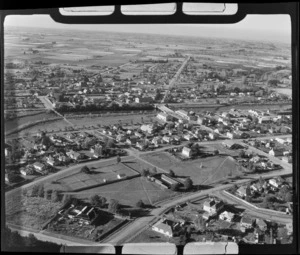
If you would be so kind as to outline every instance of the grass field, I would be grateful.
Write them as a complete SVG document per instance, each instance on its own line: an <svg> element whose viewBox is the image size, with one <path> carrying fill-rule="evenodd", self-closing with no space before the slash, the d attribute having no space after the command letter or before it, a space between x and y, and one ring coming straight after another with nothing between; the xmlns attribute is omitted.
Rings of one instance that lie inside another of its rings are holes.
<svg viewBox="0 0 300 255"><path fill-rule="evenodd" d="M107 182L116 180L118 179L117 174L124 174L128 177L134 176L139 174L122 163L118 164L114 161L107 165L103 165L95 164L89 167L92 172L91 174L82 173L78 171L75 173L73 173L68 176L58 179L57 180L61 185L67 187L67 190L72 190L84 188L95 185L104 183L105 178Z"/></svg>
<svg viewBox="0 0 300 255"><path fill-rule="evenodd" d="M78 127L80 128L85 126L86 127L93 126L97 127L98 124L103 125L110 125L119 123L120 120L122 124L131 124L131 122L136 123L138 122L141 123L141 116L145 122L150 120L150 118L155 116L150 114L148 115L139 114L131 115L125 115L111 116L108 114L103 114L102 117L88 116L81 118L77 118L67 117L68 120L75 125L75 128ZM40 130L53 131L51 130L58 131L64 131L66 127L70 127L70 124L63 120L54 121L47 123L43 124L39 124L19 132L23 136L26 132L33 133L37 132ZM13 128L17 127L19 122L13 122ZM55 117L55 115L52 116Z"/></svg>
<svg viewBox="0 0 300 255"><path fill-rule="evenodd" d="M56 214L58 210L62 205L60 202L54 203L43 198L35 197L25 197L21 196L14 196L14 199L6 199L6 222L26 227L35 229L40 230L43 225L52 217Z"/></svg>
<svg viewBox="0 0 300 255"><path fill-rule="evenodd" d="M192 160L182 161L173 157L168 153L164 152L154 153L156 152L142 156L142 158L157 166L166 170L172 169L178 177L190 177L195 185L207 184L207 185L221 180L225 178L228 178L228 174L232 173L230 174L233 176L241 174L239 170L238 166L233 158L228 156L224 156L220 155L211 157L203 158ZM200 164L202 164L202 168L200 168Z"/></svg>
<svg viewBox="0 0 300 255"><path fill-rule="evenodd" d="M150 229L147 229L144 231L132 240L130 241L133 243L145 243L152 242L150 243L159 242L168 242L169 240L169 238L165 236Z"/></svg>
<svg viewBox="0 0 300 255"><path fill-rule="evenodd" d="M87 201L92 195L97 194L101 196L104 196L107 200L112 199L118 200L121 204L135 207L136 203L141 200L146 204L151 204L173 196L178 193L160 188L160 186L154 183L147 180L143 177L138 177L133 179L127 180L120 182L98 187L76 193L70 193L79 198Z"/></svg>

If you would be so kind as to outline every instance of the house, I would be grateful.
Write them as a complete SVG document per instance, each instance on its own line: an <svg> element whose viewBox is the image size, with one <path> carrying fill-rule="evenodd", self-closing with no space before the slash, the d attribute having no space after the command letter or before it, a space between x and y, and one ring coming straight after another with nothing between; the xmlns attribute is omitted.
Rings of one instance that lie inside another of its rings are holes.
<svg viewBox="0 0 300 255"><path fill-rule="evenodd" d="M293 224L291 223L287 223L285 227L286 227L287 231L287 234L290 235L293 233Z"/></svg>
<svg viewBox="0 0 300 255"><path fill-rule="evenodd" d="M216 138L216 135L213 133L209 133L209 137L212 141L213 140Z"/></svg>
<svg viewBox="0 0 300 255"><path fill-rule="evenodd" d="M240 186L242 187L238 188L236 192L238 196L242 197L242 198L246 197L247 193L246 191L246 187L244 186Z"/></svg>
<svg viewBox="0 0 300 255"><path fill-rule="evenodd" d="M40 171L44 170L45 166L45 165L39 162L35 162L33 165L34 169L38 171Z"/></svg>
<svg viewBox="0 0 300 255"><path fill-rule="evenodd" d="M283 158L282 156L282 161L283 161L287 163L292 163L292 157L290 156L284 156Z"/></svg>
<svg viewBox="0 0 300 255"><path fill-rule="evenodd" d="M270 185L276 188L279 188L280 186L280 182L278 180L274 179L270 179L269 182Z"/></svg>
<svg viewBox="0 0 300 255"><path fill-rule="evenodd" d="M232 222L233 219L235 215L233 215L235 214L227 211L225 211L223 212L219 215L219 219L224 220L230 222Z"/></svg>
<svg viewBox="0 0 300 255"><path fill-rule="evenodd" d="M141 150L142 150L146 149L148 145L146 141L144 139L143 141L139 141L136 143L136 147L140 149Z"/></svg>
<svg viewBox="0 0 300 255"><path fill-rule="evenodd" d="M151 97L136 97L135 100L136 103L147 103L148 104L153 102L153 98Z"/></svg>
<svg viewBox="0 0 300 255"><path fill-rule="evenodd" d="M154 126L150 124L143 124L140 128L142 131L147 133L152 134L154 131Z"/></svg>
<svg viewBox="0 0 300 255"><path fill-rule="evenodd" d="M127 177L126 174L122 173L118 174L117 173L117 178L120 179L125 179Z"/></svg>
<svg viewBox="0 0 300 255"><path fill-rule="evenodd" d="M170 121L172 120L172 116L169 115L169 114L161 112L162 113L158 113L156 117L161 120L165 122Z"/></svg>
<svg viewBox="0 0 300 255"><path fill-rule="evenodd" d="M52 166L55 166L59 164L57 159L52 157L53 156L51 156L47 157L47 159L46 163L47 163Z"/></svg>
<svg viewBox="0 0 300 255"><path fill-rule="evenodd" d="M209 212L205 212L202 214L202 218L205 220L208 220L210 218L211 214Z"/></svg>
<svg viewBox="0 0 300 255"><path fill-rule="evenodd" d="M281 150L273 148L269 151L269 155L276 157L283 156L283 150Z"/></svg>
<svg viewBox="0 0 300 255"><path fill-rule="evenodd" d="M171 143L173 141L173 137L168 136L164 135L166 136L163 136L162 140L166 143Z"/></svg>
<svg viewBox="0 0 300 255"><path fill-rule="evenodd" d="M154 143L154 146L158 147L160 143L161 145L162 141L162 138L158 136L156 136L152 139L151 143L152 142L153 145Z"/></svg>
<svg viewBox="0 0 300 255"><path fill-rule="evenodd" d="M256 219L256 225L260 230L265 231L267 230L267 224L264 220L260 219Z"/></svg>
<svg viewBox="0 0 300 255"><path fill-rule="evenodd" d="M205 201L203 205L203 210L207 212L211 215L214 215L220 212L221 208L222 210L224 206L224 203L221 201L219 201L213 198L210 199Z"/></svg>
<svg viewBox="0 0 300 255"><path fill-rule="evenodd" d="M126 135L122 134L118 134L116 138L116 141L119 142L125 142L126 140Z"/></svg>
<svg viewBox="0 0 300 255"><path fill-rule="evenodd" d="M254 223L253 219L248 216L243 216L241 219L240 224L241 226L247 229L249 229L253 227L253 223Z"/></svg>
<svg viewBox="0 0 300 255"><path fill-rule="evenodd" d="M160 185L162 188L167 189L168 189L168 185L167 187L164 183L163 185L163 182L159 180L154 178L155 179L154 182ZM150 176L150 178L151 178L151 177ZM153 177L152 176L152 178L153 178Z"/></svg>
<svg viewBox="0 0 300 255"><path fill-rule="evenodd" d="M166 220L165 221L161 221L161 220L159 221L155 224L152 226L152 230L162 234L169 237L173 237L173 231L171 225L172 224L167 224L170 222Z"/></svg>
<svg viewBox="0 0 300 255"><path fill-rule="evenodd" d="M230 132L228 132L227 131L226 136L231 139L235 139L239 138L238 134Z"/></svg>
<svg viewBox="0 0 300 255"><path fill-rule="evenodd" d="M190 120L188 112L187 112L184 110L178 110L174 112L176 113L176 114L183 118L187 120Z"/></svg>
<svg viewBox="0 0 300 255"><path fill-rule="evenodd" d="M21 168L20 170L20 173L25 176L34 174L34 169L32 168L27 168L29 167L25 168Z"/></svg>
<svg viewBox="0 0 300 255"><path fill-rule="evenodd" d="M187 147L183 147L182 151L182 155L188 158L191 158L192 154L192 150L191 149Z"/></svg>
<svg viewBox="0 0 300 255"><path fill-rule="evenodd" d="M68 152L66 152L66 155L70 157L70 158L75 160L79 160L84 158L84 154L76 152L72 150Z"/></svg>
<svg viewBox="0 0 300 255"><path fill-rule="evenodd" d="M136 144L137 140L138 142L138 137L134 136L132 136L126 139L126 143L130 145Z"/></svg>
<svg viewBox="0 0 300 255"><path fill-rule="evenodd" d="M186 133L188 134L184 134L183 137L184 139L189 141L195 138L194 137L194 136L190 134Z"/></svg>
<svg viewBox="0 0 300 255"><path fill-rule="evenodd" d="M72 203L68 211L67 217L70 219L78 219L79 223L86 225L88 225L97 217L97 213L94 207L88 206L84 206L80 205L75 207Z"/></svg>

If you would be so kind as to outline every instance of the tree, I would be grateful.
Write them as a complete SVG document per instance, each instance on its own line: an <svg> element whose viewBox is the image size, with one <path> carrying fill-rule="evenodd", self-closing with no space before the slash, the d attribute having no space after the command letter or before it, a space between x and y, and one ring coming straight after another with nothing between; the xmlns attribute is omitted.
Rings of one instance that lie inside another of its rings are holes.
<svg viewBox="0 0 300 255"><path fill-rule="evenodd" d="M136 203L136 207L140 208L144 208L145 205L143 201L141 200L140 200Z"/></svg>
<svg viewBox="0 0 300 255"><path fill-rule="evenodd" d="M259 181L260 185L263 185L264 183L264 178L263 180L262 176L260 176Z"/></svg>
<svg viewBox="0 0 300 255"><path fill-rule="evenodd" d="M34 185L32 188L31 193L31 197L37 197L39 192L39 186L38 185Z"/></svg>
<svg viewBox="0 0 300 255"><path fill-rule="evenodd" d="M107 199L106 201L106 198L96 195L93 195L90 199L90 201L91 205L102 208L106 203Z"/></svg>
<svg viewBox="0 0 300 255"><path fill-rule="evenodd" d="M152 168L152 173L155 174L157 173L157 168L155 167Z"/></svg>
<svg viewBox="0 0 300 255"><path fill-rule="evenodd" d="M38 192L37 196L38 194L38 197L44 197L44 188L43 184L40 184L39 187Z"/></svg>
<svg viewBox="0 0 300 255"><path fill-rule="evenodd" d="M59 202L59 195L57 190L53 190L51 197L51 201L54 202Z"/></svg>
<svg viewBox="0 0 300 255"><path fill-rule="evenodd" d="M172 191L178 191L179 189L179 183L175 183L171 185L170 188Z"/></svg>
<svg viewBox="0 0 300 255"><path fill-rule="evenodd" d="M62 202L63 204L67 204L71 199L71 196L68 194L64 194L63 197Z"/></svg>
<svg viewBox="0 0 300 255"><path fill-rule="evenodd" d="M87 166L83 166L80 171L83 173L89 174L91 172L89 168Z"/></svg>
<svg viewBox="0 0 300 255"><path fill-rule="evenodd" d="M286 193L285 197L285 201L288 202L292 202L293 200L293 194L291 192L287 192L289 193Z"/></svg>
<svg viewBox="0 0 300 255"><path fill-rule="evenodd" d="M52 189L48 189L44 191L44 198L49 200L50 198L51 200L52 194Z"/></svg>
<svg viewBox="0 0 300 255"><path fill-rule="evenodd" d="M170 169L169 172L169 174L171 177L175 177L175 175L174 171Z"/></svg>
<svg viewBox="0 0 300 255"><path fill-rule="evenodd" d="M121 162L121 158L118 154L116 160L117 160L117 164L119 164Z"/></svg>
<svg viewBox="0 0 300 255"><path fill-rule="evenodd" d="M239 157L244 158L245 158L245 151L243 150L242 149L239 153Z"/></svg>
<svg viewBox="0 0 300 255"><path fill-rule="evenodd" d="M109 204L108 211L112 213L116 213L119 209L120 206L118 201L114 199L111 199Z"/></svg>
<svg viewBox="0 0 300 255"><path fill-rule="evenodd" d="M251 190L250 185L249 183L246 187L246 197L250 197L251 195Z"/></svg>
<svg viewBox="0 0 300 255"><path fill-rule="evenodd" d="M214 153L214 155L219 155L219 150L215 150Z"/></svg>
<svg viewBox="0 0 300 255"><path fill-rule="evenodd" d="M149 175L149 170L147 169L143 169L141 175L145 177Z"/></svg>
<svg viewBox="0 0 300 255"><path fill-rule="evenodd" d="M106 142L106 147L109 148L114 148L115 147L115 143L113 139L108 139L107 144Z"/></svg>
<svg viewBox="0 0 300 255"><path fill-rule="evenodd" d="M186 178L184 182L184 186L186 190L190 190L193 186L193 182L189 177L187 178Z"/></svg>

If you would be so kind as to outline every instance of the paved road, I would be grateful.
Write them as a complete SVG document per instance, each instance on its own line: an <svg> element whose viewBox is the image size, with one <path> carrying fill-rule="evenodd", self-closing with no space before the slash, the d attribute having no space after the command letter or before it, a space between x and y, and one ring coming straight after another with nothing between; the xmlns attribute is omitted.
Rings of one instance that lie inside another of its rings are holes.
<svg viewBox="0 0 300 255"><path fill-rule="evenodd" d="M193 193L189 193L189 195L173 199L171 198L169 202L158 203L161 207L155 209L151 211L151 216L146 217L138 219L131 224L120 232L116 232L104 241L116 245L124 243L133 236L141 232L148 227L150 223L153 223L155 219L158 219L161 214L165 212L169 208L174 207L175 205L183 203L189 200L197 199L203 196L210 195L214 192L223 190L227 189L231 187L235 184L240 184L249 182L250 179L257 179L261 176L264 178L275 177L273 176L284 175L292 172L290 171L283 171L280 173L271 173L263 175L256 174L246 179L238 180L235 181L230 184L223 185L209 189ZM252 215L268 219L277 220L278 217L276 216L264 214L264 215L258 212L252 208L251 208L246 211L252 213ZM282 222L286 222L285 218ZM289 222L291 220L286 220ZM233 202L236 204L236 201Z"/></svg>
<svg viewBox="0 0 300 255"><path fill-rule="evenodd" d="M170 90L173 86L177 80L179 75L180 75L182 71L190 59L190 57L187 57L183 63L169 83L169 89L166 91L164 96L161 102L162 103L164 103L170 91Z"/></svg>
<svg viewBox="0 0 300 255"><path fill-rule="evenodd" d="M285 224L288 223L292 223L293 219L292 215L288 215L274 211L273 213L271 212L264 212L260 210L255 209L245 203L240 203L239 199L235 199L222 191L216 191L211 193L213 194L225 201L226 201L231 204L235 204L239 205L236 207L242 207L240 208L246 209L245 213L248 214L261 218Z"/></svg>

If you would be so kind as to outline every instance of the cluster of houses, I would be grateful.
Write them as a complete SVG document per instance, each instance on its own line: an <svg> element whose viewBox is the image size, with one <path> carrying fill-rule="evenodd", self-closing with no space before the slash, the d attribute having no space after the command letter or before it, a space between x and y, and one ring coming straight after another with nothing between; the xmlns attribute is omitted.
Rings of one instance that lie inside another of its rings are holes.
<svg viewBox="0 0 300 255"><path fill-rule="evenodd" d="M248 144L257 148L265 152L274 157L278 157L282 159L282 161L286 162L287 163L292 163L292 137L283 138L279 137L277 137L273 139L257 140L251 140L247 141Z"/></svg>
<svg viewBox="0 0 300 255"><path fill-rule="evenodd" d="M58 212L59 217L57 222L61 221L66 218L72 221L75 221L82 225L89 225L97 218L98 214L96 208L88 205L85 205L81 204L75 205L71 203L68 207L63 209Z"/></svg>
<svg viewBox="0 0 300 255"><path fill-rule="evenodd" d="M193 210L188 212L189 218L187 218L183 218L178 215L174 216L174 213L170 215L166 214L157 222L152 226L152 230L165 236L169 238L175 237L177 231L184 228L184 226L189 225L193 226L195 224L195 220L188 220L191 218L196 218L196 222L199 217L203 218L207 229L209 229L209 221L212 219L216 220L225 221L229 223L234 223L242 233L244 233L245 238L238 237L234 236L231 240L236 241L242 240L251 243L266 243L266 240L264 238L266 231L270 231L271 226L270 222L259 218L255 218L252 216L243 213L239 214L226 210L224 202L215 198L208 198L203 204L203 206L198 205L190 203L189 204ZM292 235L293 229L292 224L287 224L282 228L285 228L287 235ZM247 233L254 232L254 240L248 240Z"/></svg>
<svg viewBox="0 0 300 255"><path fill-rule="evenodd" d="M286 194L288 192L292 193L292 188L290 183L286 182L283 178L279 177L275 178L272 178L268 180L258 181L255 182L250 185L250 189L248 192L247 189L248 187L244 185L240 186L236 191L235 194L241 198L245 199L248 196L255 197L253 196L258 197L262 196L262 194L276 194L282 189L284 189ZM293 206L291 201L285 201L285 198L280 196L281 195L276 195L277 199L280 199L287 204L286 209L286 213L290 215L293 211Z"/></svg>

